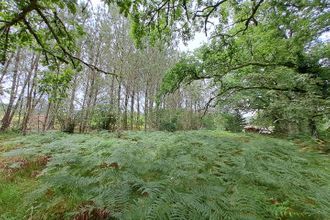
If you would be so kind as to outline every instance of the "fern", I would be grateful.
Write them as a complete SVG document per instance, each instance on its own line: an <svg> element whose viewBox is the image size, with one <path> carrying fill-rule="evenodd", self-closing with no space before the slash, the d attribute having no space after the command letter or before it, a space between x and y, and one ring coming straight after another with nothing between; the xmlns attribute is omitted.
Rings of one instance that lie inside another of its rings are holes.
<svg viewBox="0 0 330 220"><path fill-rule="evenodd" d="M127 132L122 139L106 133L83 135L72 135L52 133L40 147L33 144L34 139L28 136L23 140L24 147L3 153L1 157L24 156L31 158L41 155L49 155L51 159L38 178L38 184L35 190L25 197L27 211L34 207L34 218L48 218L53 217L71 219L83 210L105 210L115 219L288 219L292 218L327 219L330 212L330 161L327 156L311 152L307 153L300 152L296 146L288 141L250 134L242 135L212 131L197 131L193 132L170 133L154 132L147 133L137 132ZM89 208L82 205L86 203L91 204Z"/></svg>

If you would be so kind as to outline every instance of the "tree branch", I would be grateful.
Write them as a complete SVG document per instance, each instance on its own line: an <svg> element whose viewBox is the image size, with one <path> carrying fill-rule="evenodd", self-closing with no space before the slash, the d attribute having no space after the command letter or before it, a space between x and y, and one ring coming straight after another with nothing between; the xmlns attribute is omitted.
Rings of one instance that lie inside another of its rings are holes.
<svg viewBox="0 0 330 220"><path fill-rule="evenodd" d="M222 33L218 33L213 35L212 38L219 37L226 37L231 38L236 36L240 33L243 32L243 33L248 29L249 25L252 20L255 20L255 16L260 6L264 1L265 0L261 0L256 4L255 5L255 1L253 1L254 5L252 9L252 12L250 16L244 19L239 19L241 20L236 21L231 25L229 26L243 22L245 22L245 26L244 28L239 30L233 34Z"/></svg>
<svg viewBox="0 0 330 220"><path fill-rule="evenodd" d="M272 90L276 91L287 92L293 92L297 93L306 94L307 92L306 90L294 87L295 88L282 88L276 87L258 86L249 87L237 86L233 86L223 90L216 95L210 98L205 107L204 110L202 117L205 115L210 107L214 107L218 104L218 100L215 104L211 106L212 102L217 98L220 97L230 91L236 90L233 92L238 92L246 90L267 90L272 91Z"/></svg>
<svg viewBox="0 0 330 220"><path fill-rule="evenodd" d="M25 19L26 15L32 11L36 9L37 5L37 0L30 0L30 4L26 6L26 7L22 9L22 12L18 13L16 17L15 17L10 21L5 21L5 24L0 28L0 32L1 32L7 28L11 27L11 26L15 25L24 19Z"/></svg>
<svg viewBox="0 0 330 220"><path fill-rule="evenodd" d="M216 3L217 4L207 6L201 10L196 11L193 17L193 21L196 17L201 17L205 18L204 23L204 32L207 37L207 25L209 22L209 18L214 11L216 11L216 10L219 6L227 1L228 0L222 0ZM207 10L210 9L208 13L206 14L204 14L204 10L205 11ZM199 13L203 13L203 14L197 14Z"/></svg>
<svg viewBox="0 0 330 220"><path fill-rule="evenodd" d="M101 69L94 65L90 64L83 60L69 53L65 47L63 47L62 43L58 37L50 23L47 18L37 6L36 10L40 16L46 24L50 31L51 31L52 35L56 41L58 45L61 49L64 54L65 55L69 57L74 67L76 67L74 60L76 60L90 68L99 72L101 72L105 74L116 76L116 74L114 73L108 72ZM67 61L66 62L67 64Z"/></svg>
<svg viewBox="0 0 330 220"><path fill-rule="evenodd" d="M56 58L62 62L67 63L69 63L66 60L61 57L56 55L47 49L46 49L44 45L39 38L37 34L33 29L32 27L26 19L23 19L23 21L28 30L32 35L38 44L42 49L42 51L43 51L46 58L48 64L48 59L47 54L49 54L55 58Z"/></svg>

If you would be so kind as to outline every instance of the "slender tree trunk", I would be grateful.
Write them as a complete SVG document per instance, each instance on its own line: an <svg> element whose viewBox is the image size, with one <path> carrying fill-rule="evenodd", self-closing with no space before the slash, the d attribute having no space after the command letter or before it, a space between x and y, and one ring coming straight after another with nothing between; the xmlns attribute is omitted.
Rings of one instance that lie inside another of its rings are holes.
<svg viewBox="0 0 330 220"><path fill-rule="evenodd" d="M148 82L145 89L145 95L144 99L145 97L144 108L144 130L147 131L148 115Z"/></svg>
<svg viewBox="0 0 330 220"><path fill-rule="evenodd" d="M83 132L85 132L89 124L89 120L91 111L91 107L93 102L95 86L95 73L93 70L92 75L90 89L88 96L86 108L86 113L84 118L83 119Z"/></svg>
<svg viewBox="0 0 330 220"><path fill-rule="evenodd" d="M85 89L83 102L81 112L81 120L79 128L79 132L81 133L84 132L84 127L83 129L84 123L84 121L83 121L86 109L85 108L85 107L88 97L90 81L90 77L88 77L87 80L87 84Z"/></svg>
<svg viewBox="0 0 330 220"><path fill-rule="evenodd" d="M110 108L111 112L113 111L114 101L115 100L114 93L114 85L115 79L113 76L111 80L110 93L109 92L110 96Z"/></svg>
<svg viewBox="0 0 330 220"><path fill-rule="evenodd" d="M148 96L149 94L148 101L149 99L148 108L148 116L149 128L153 128L154 118L154 113L153 109L154 111L153 107L154 103L152 99L152 95L150 94L150 90L149 92Z"/></svg>
<svg viewBox="0 0 330 220"><path fill-rule="evenodd" d="M27 91L26 110L23 119L21 129L24 135L26 134L27 126L31 113L32 115L33 105L33 91L35 91L36 80L38 68L38 64L40 56L38 53L33 65L31 67L30 73L28 79L29 82ZM32 82L29 81L31 81L30 79L33 72L34 72L33 79L32 77Z"/></svg>
<svg viewBox="0 0 330 220"><path fill-rule="evenodd" d="M47 130L54 130L55 128L55 121L56 119L55 112L53 113L51 113L49 118L50 118L47 126Z"/></svg>
<svg viewBox="0 0 330 220"><path fill-rule="evenodd" d="M131 103L131 110L130 115L131 113L130 118L130 129L133 130L134 128L134 103L135 93L134 88L132 92Z"/></svg>
<svg viewBox="0 0 330 220"><path fill-rule="evenodd" d="M140 129L140 122L139 124L140 120L140 97L138 92L137 95L137 112L136 123L136 127L139 131Z"/></svg>
<svg viewBox="0 0 330 220"><path fill-rule="evenodd" d="M129 92L127 90L127 86L126 88L125 95L124 108L123 123L123 129L126 130L128 129L128 108Z"/></svg>
<svg viewBox="0 0 330 220"><path fill-rule="evenodd" d="M94 113L97 100L98 96L99 89L97 88L96 87L93 95L93 100L91 105L89 109L88 125L88 128L92 127L91 126L91 120L89 120L93 117L93 113Z"/></svg>
<svg viewBox="0 0 330 220"><path fill-rule="evenodd" d="M19 105L18 118L16 126L18 129L20 127L22 114L23 108L24 100L22 100Z"/></svg>
<svg viewBox="0 0 330 220"><path fill-rule="evenodd" d="M46 113L43 124L42 131L45 132L48 120L50 110L51 106L51 102L49 102L47 108Z"/></svg>
<svg viewBox="0 0 330 220"><path fill-rule="evenodd" d="M85 132L87 128L87 126L89 130L90 122L90 118L93 108L93 100L95 99L95 95L97 88L96 89L97 83L97 76L98 72L94 70L92 70L90 76L90 87L88 95L86 108L85 115L82 120L82 131ZM93 52L91 57L90 58L90 59L96 67L99 63L101 53L101 49L102 39L101 37L99 38L94 39L95 41L96 50L94 51Z"/></svg>
<svg viewBox="0 0 330 220"><path fill-rule="evenodd" d="M69 104L69 109L68 114L64 122L64 127L63 131L65 131L69 133L74 133L75 124L74 109L74 101L76 96L77 84L77 75L76 73L73 79L73 83L70 97Z"/></svg>
<svg viewBox="0 0 330 220"><path fill-rule="evenodd" d="M3 79L7 73L8 72L8 68L12 59L14 55L14 53L12 53L9 58L6 62L2 71L0 78L0 85Z"/></svg>
<svg viewBox="0 0 330 220"><path fill-rule="evenodd" d="M121 88L122 88L121 84L121 80L118 80L118 84L117 99L117 119L118 117L117 121L118 121L117 129L120 129L121 125L120 123L121 117L121 106L120 108L121 102Z"/></svg>
<svg viewBox="0 0 330 220"><path fill-rule="evenodd" d="M69 111L69 117L72 118L74 113L74 102L76 94L77 84L77 75L75 75L72 89L70 98Z"/></svg>
<svg viewBox="0 0 330 220"><path fill-rule="evenodd" d="M194 123L193 120L193 103L191 99L190 100L190 104L189 102L190 106L189 105L190 109L189 114L190 128L188 129L195 129L198 127L194 124L192 123Z"/></svg>
<svg viewBox="0 0 330 220"><path fill-rule="evenodd" d="M10 122L11 114L14 104L14 102L16 98L17 87L18 71L20 59L20 47L17 51L15 59L15 65L13 75L13 79L10 92L10 97L8 105L4 115L2 119L2 124L0 130L0 131L4 131L9 128L11 121Z"/></svg>

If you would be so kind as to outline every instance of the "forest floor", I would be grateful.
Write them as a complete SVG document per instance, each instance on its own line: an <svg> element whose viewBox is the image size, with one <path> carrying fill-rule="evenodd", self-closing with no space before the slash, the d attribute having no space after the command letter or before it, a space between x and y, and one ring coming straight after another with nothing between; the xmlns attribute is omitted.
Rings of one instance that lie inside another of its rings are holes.
<svg viewBox="0 0 330 220"><path fill-rule="evenodd" d="M12 133L0 134L0 219L115 219L327 219L330 215L330 156L318 150L324 144L300 139L288 140L253 134L239 134L217 131L191 131L174 133L160 132L125 132L119 135L114 133L102 132L90 134L75 134L71 135L58 132L52 132L22 136Z"/></svg>

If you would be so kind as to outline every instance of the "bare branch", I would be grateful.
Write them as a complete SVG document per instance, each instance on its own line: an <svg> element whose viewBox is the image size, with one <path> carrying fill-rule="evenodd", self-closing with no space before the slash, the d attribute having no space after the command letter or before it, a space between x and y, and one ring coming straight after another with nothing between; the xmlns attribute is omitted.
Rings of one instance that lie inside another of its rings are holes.
<svg viewBox="0 0 330 220"><path fill-rule="evenodd" d="M201 10L196 11L194 17L193 15L193 20L197 17L201 17L205 18L204 23L204 32L207 37L207 24L211 22L208 21L212 13L216 11L219 6L227 1L228 0L222 0L213 5L207 6ZM206 11L208 10L210 11L206 14L203 13ZM201 13L203 14L198 14Z"/></svg>
<svg viewBox="0 0 330 220"><path fill-rule="evenodd" d="M236 24L244 22L245 27L239 30L233 34L222 33L218 33L213 35L212 38L219 37L226 37L231 38L237 36L238 34L243 32L243 33L247 30L249 26L251 21L255 21L256 22L255 16L260 6L264 1L265 0L261 0L256 4L255 5L255 1L253 1L254 5L252 9L251 15L249 17L236 21L232 24L229 26L232 26Z"/></svg>

